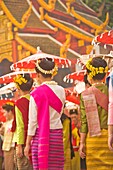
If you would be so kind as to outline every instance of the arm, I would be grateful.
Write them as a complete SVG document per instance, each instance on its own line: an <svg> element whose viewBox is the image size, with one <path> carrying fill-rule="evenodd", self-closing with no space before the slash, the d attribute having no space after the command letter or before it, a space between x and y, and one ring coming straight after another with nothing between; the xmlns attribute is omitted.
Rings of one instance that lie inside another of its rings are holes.
<svg viewBox="0 0 113 170"><path fill-rule="evenodd" d="M36 135L35 134L36 129L38 125L37 120L37 108L34 100L32 96L30 97L29 112L29 118L28 129L28 133L26 142L26 146L24 150L24 153L27 158L29 158L29 154L31 145L32 136Z"/></svg>
<svg viewBox="0 0 113 170"><path fill-rule="evenodd" d="M16 120L17 136L17 145L21 145L24 144L24 124L22 114L18 108L19 107L15 106Z"/></svg>
<svg viewBox="0 0 113 170"><path fill-rule="evenodd" d="M108 112L108 145L109 149L113 151L113 146L112 148L113 140L113 91L112 80L110 77L109 84L109 97Z"/></svg>
<svg viewBox="0 0 113 170"><path fill-rule="evenodd" d="M113 89L112 80L110 77L109 84L109 98L108 111L108 125L113 125Z"/></svg>
<svg viewBox="0 0 113 170"><path fill-rule="evenodd" d="M86 154L85 153L85 147L86 137L88 130L88 128L86 116L84 104L82 99L82 95L81 97L80 104L80 109L81 121L80 136L80 147L79 148L80 156L82 159L85 158Z"/></svg>
<svg viewBox="0 0 113 170"><path fill-rule="evenodd" d="M0 135L4 136L5 127L5 123L1 126L0 131Z"/></svg>
<svg viewBox="0 0 113 170"><path fill-rule="evenodd" d="M29 155L30 150L31 140L32 140L32 136L27 136L26 145L25 150L24 148L24 153L27 158L29 159L30 153Z"/></svg>
<svg viewBox="0 0 113 170"><path fill-rule="evenodd" d="M16 120L17 135L17 148L16 153L19 158L21 158L23 155L22 148L22 144L24 144L24 124L22 116L22 114L18 108L19 107L15 106Z"/></svg>
<svg viewBox="0 0 113 170"><path fill-rule="evenodd" d="M113 151L113 145L112 147L113 143L113 125L108 125L108 146L111 151Z"/></svg>
<svg viewBox="0 0 113 170"><path fill-rule="evenodd" d="M86 137L86 133L80 133L80 145L79 150L80 156L82 159L86 157L85 150L85 143Z"/></svg>

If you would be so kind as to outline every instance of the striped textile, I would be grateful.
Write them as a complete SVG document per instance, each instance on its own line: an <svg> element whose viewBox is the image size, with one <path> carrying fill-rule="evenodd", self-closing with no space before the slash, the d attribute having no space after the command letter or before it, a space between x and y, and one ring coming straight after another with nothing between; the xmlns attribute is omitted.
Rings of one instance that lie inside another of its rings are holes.
<svg viewBox="0 0 113 170"><path fill-rule="evenodd" d="M108 145L108 131L104 129L101 131L102 135L97 137L89 137L89 135L87 136L86 141L86 160L87 170L113 170L113 152L109 150Z"/></svg>
<svg viewBox="0 0 113 170"><path fill-rule="evenodd" d="M62 129L59 129L55 130L50 130L50 134L49 149L49 154L48 163L49 165L48 170L63 170L64 168L64 157L63 140L63 134ZM39 167L38 156L38 129L37 129L34 138L33 136L32 145L32 157L33 169L35 170L39 170L38 165Z"/></svg>

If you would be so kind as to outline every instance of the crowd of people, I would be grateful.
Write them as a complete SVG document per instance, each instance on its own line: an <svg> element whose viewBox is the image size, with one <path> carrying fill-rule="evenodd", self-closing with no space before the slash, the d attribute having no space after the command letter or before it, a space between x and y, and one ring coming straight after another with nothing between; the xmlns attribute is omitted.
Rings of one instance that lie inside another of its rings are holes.
<svg viewBox="0 0 113 170"><path fill-rule="evenodd" d="M77 97L80 98L80 106L66 100L66 96L65 89L59 85L56 81L53 81L53 76L57 74L58 69L54 61L48 58L39 59L36 63L35 69L37 74L36 78L38 86L32 91L33 80L28 73L23 75L24 74L17 75L14 79L14 81L18 90L19 97L14 104L14 102L8 102L2 106L6 118L6 122L0 125L0 144L1 148L0 157L0 170L76 170L113 170L113 160L112 162L113 154L113 101L113 75L112 70L108 76L108 63L101 57L97 57L93 58L90 58L86 64L86 74L84 77L84 81L86 85L85 90Z"/></svg>

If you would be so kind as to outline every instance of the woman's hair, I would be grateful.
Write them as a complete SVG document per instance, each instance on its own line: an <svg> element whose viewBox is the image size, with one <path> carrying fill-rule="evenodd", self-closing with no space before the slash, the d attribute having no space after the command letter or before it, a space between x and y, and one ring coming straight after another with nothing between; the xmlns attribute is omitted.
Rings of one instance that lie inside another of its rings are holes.
<svg viewBox="0 0 113 170"><path fill-rule="evenodd" d="M84 81L85 85L87 85L91 86L91 85L88 80L87 78L87 74L85 74L84 77Z"/></svg>
<svg viewBox="0 0 113 170"><path fill-rule="evenodd" d="M69 111L70 115L76 114L77 116L78 114L78 110L76 109L70 109Z"/></svg>
<svg viewBox="0 0 113 170"><path fill-rule="evenodd" d="M103 58L99 57L94 57L96 58L93 58L87 62L86 67L88 75L91 75L92 79L97 80L102 80L105 76L108 70L107 63Z"/></svg>
<svg viewBox="0 0 113 170"><path fill-rule="evenodd" d="M6 110L7 112L12 111L13 113L14 109L14 104L10 102L7 103L2 106L2 109Z"/></svg>
<svg viewBox="0 0 113 170"><path fill-rule="evenodd" d="M56 69L55 62L50 58L44 58L42 59L41 59L37 61L35 69L37 73L39 73L45 78L52 77L54 73L58 72L57 71L57 67Z"/></svg>
<svg viewBox="0 0 113 170"><path fill-rule="evenodd" d="M30 91L31 88L33 84L33 79L31 78L29 73L25 73L23 74L17 75L14 79L15 84L16 82L17 88L18 88L22 90L23 91Z"/></svg>

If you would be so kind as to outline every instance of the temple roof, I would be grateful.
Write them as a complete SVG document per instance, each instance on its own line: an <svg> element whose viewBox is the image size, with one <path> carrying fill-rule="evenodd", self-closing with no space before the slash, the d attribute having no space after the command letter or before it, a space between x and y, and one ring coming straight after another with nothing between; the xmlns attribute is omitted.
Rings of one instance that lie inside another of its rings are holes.
<svg viewBox="0 0 113 170"><path fill-rule="evenodd" d="M65 52L69 58L79 57L79 55L89 53L92 48L91 43L94 37L96 32L102 31L106 29L106 22L103 27L99 24L103 23L96 17L96 13L91 9L84 4L81 0L74 1L68 0L68 4L66 0L53 0L51 3L51 0L24 0L25 1L17 0L1 0L1 7L5 14L13 25L13 31L17 28L16 34L20 37L22 41L18 41L16 40L19 44L23 45L23 40L27 44L29 44L29 47L23 46L32 53L35 53L35 49L39 46L45 52L61 56L62 53Z"/></svg>

